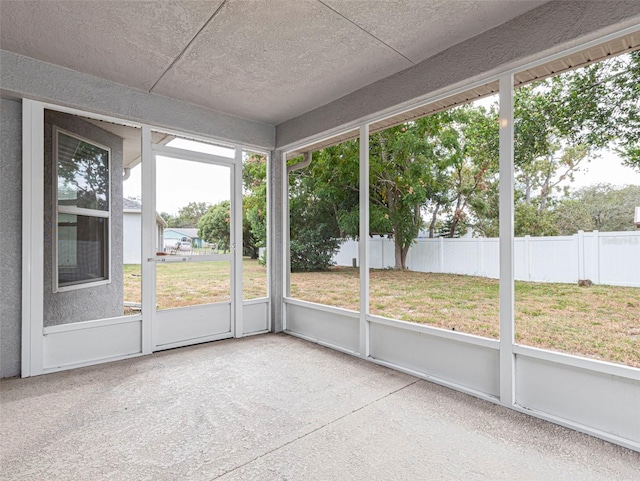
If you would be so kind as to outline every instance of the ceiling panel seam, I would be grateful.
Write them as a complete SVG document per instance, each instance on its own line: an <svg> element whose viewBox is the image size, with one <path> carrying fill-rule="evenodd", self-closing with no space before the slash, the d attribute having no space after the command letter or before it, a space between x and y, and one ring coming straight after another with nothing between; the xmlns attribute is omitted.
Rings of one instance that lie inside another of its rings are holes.
<svg viewBox="0 0 640 481"><path fill-rule="evenodd" d="M167 72L173 68L175 64L179 61L196 39L218 14L227 2L227 0L224 0L213 13L209 18L195 34L182 50L171 63L162 73L154 83L148 91L149 94L157 85L167 73Z"/></svg>
<svg viewBox="0 0 640 481"><path fill-rule="evenodd" d="M358 28L396 53L405 59L413 65L415 65L415 62L390 45L379 38L346 16L325 3L321 0L317 0L320 4L333 12L349 22Z"/></svg>

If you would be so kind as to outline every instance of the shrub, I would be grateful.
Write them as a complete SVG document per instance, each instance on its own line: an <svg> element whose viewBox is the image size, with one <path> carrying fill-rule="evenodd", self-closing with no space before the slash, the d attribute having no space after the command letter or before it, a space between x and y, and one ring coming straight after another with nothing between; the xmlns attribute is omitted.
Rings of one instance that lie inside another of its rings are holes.
<svg viewBox="0 0 640 481"><path fill-rule="evenodd" d="M292 272L306 272L326 270L333 264L332 258L339 248L340 240L333 238L326 238L323 234L324 228L320 227L316 228L306 228L299 230L296 234L292 233L290 245L290 259Z"/></svg>

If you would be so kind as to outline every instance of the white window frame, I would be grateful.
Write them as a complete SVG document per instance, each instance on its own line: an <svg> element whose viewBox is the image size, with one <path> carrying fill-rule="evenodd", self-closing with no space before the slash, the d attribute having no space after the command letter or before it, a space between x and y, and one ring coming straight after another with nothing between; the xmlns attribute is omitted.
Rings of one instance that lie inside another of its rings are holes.
<svg viewBox="0 0 640 481"><path fill-rule="evenodd" d="M111 253L112 241L111 209L112 197L111 189L112 179L112 152L110 148L92 140L73 133L54 125L52 132L52 149L53 177L52 181L53 193L53 206L55 219L53 230L52 248L53 252L53 293L63 292L111 284L112 278L112 258ZM104 150L108 151L108 202L106 211L69 206L59 206L58 201L58 137L60 133ZM107 228L105 256L105 270L106 278L93 281L81 281L73 284L65 285L59 285L59 250L58 246L59 214L64 214L89 217L103 218L107 219Z"/></svg>

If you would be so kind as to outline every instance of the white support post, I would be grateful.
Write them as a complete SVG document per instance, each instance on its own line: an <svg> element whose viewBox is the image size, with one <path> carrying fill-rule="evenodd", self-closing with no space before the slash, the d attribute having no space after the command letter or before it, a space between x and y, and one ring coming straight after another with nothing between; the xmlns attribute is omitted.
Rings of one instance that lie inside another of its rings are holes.
<svg viewBox="0 0 640 481"><path fill-rule="evenodd" d="M23 151L22 188L22 326L21 377L27 377L43 373L43 340L44 318L43 307L44 289L43 285L44 263L44 107L41 103L23 99L23 132L22 147Z"/></svg>
<svg viewBox="0 0 640 481"><path fill-rule="evenodd" d="M484 251L484 243L483 239L485 239L481 237L477 239L478 264L479 268L479 270L478 275L484 277L486 276L485 272Z"/></svg>
<svg viewBox="0 0 640 481"><path fill-rule="evenodd" d="M600 248L599 231L595 229L592 234L593 242L593 276L592 280L594 284L600 284Z"/></svg>
<svg viewBox="0 0 640 481"><path fill-rule="evenodd" d="M271 328L273 293L273 288L272 283L273 277L273 273L270 267L272 255L271 251L272 235L271 229L268 226L266 229L266 242L264 254L264 259L266 262L266 278L267 286L266 295L268 299L267 322L267 329ZM271 196L271 192L273 188L270 181L271 176L270 169L272 168L271 157L271 152L266 155L266 218L267 227L271 220L271 208L272 201Z"/></svg>
<svg viewBox="0 0 640 481"><path fill-rule="evenodd" d="M283 155L282 161L282 200L283 210L282 214L283 232L283 243L282 247L283 251L284 266L283 281L284 282L283 291L285 297L291 297L290 280L291 267L290 250L290 219L289 196L289 175L286 163L286 156Z"/></svg>
<svg viewBox="0 0 640 481"><path fill-rule="evenodd" d="M525 268L524 277L527 281L531 281L532 278L531 273L531 248L530 235L524 235L524 260Z"/></svg>
<svg viewBox="0 0 640 481"><path fill-rule="evenodd" d="M142 127L141 165L142 183L142 256L141 260L142 266L142 354L151 354L156 346L154 328L156 313L156 264L148 260L155 255L156 248L155 243L156 215L156 197L155 186L156 168L154 155L152 149L152 143L151 128L146 125Z"/></svg>
<svg viewBox="0 0 640 481"><path fill-rule="evenodd" d="M232 296L234 323L234 337L239 338L243 336L243 251L242 213L243 211L242 200L242 174L243 150L236 145L235 162L232 173L232 196L231 203L233 215L232 233L233 257L231 264Z"/></svg>
<svg viewBox="0 0 640 481"><path fill-rule="evenodd" d="M282 235L283 242L281 247L282 251L281 254L284 268L281 276L283 297L291 297L291 285L290 281L291 275L290 242L290 219L289 196L289 176L285 153L277 161L281 163L282 201L281 203ZM282 330L287 330L287 307L283 300L281 309L282 315Z"/></svg>
<svg viewBox="0 0 640 481"><path fill-rule="evenodd" d="M282 331L285 317L284 311L285 307L283 300L285 280L284 275L286 259L283 257L287 247L284 237L285 228L283 224L285 215L283 194L284 190L283 183L286 169L284 163L282 152L274 150L269 155L267 167L267 215L268 221L267 238L267 247L268 251L267 264L269 288L268 290L270 307L269 315L270 319L270 329L273 333Z"/></svg>
<svg viewBox="0 0 640 481"><path fill-rule="evenodd" d="M577 244L578 262L578 280L586 279L586 271L585 254L584 235L584 231L579 230L576 237Z"/></svg>
<svg viewBox="0 0 640 481"><path fill-rule="evenodd" d="M360 314L359 325L360 329L359 352L361 357L365 358L369 356L369 329L367 317L369 313L369 266L370 262L369 223L369 125L360 126L359 151L359 211L360 215L359 220L359 238L358 249L359 253L360 285Z"/></svg>
<svg viewBox="0 0 640 481"><path fill-rule="evenodd" d="M440 273L444 273L444 241L443 237L439 237L438 239L439 241L438 246L439 244L439 271Z"/></svg>
<svg viewBox="0 0 640 481"><path fill-rule="evenodd" d="M499 183L500 277L499 283L500 327L500 402L506 406L512 406L515 401L515 362L513 350L514 338L514 189L514 163L513 96L513 74L505 74L500 77L499 84Z"/></svg>

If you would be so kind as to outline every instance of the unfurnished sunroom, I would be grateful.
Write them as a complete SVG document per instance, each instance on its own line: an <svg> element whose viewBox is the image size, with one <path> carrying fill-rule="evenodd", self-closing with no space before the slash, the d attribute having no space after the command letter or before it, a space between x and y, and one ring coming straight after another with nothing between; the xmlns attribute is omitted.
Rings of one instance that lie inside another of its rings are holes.
<svg viewBox="0 0 640 481"><path fill-rule="evenodd" d="M560 203L564 193L552 198L553 181L541 175L540 159L568 168L562 182L606 147L637 167L637 138L618 119L637 117L638 98L630 94L639 75L640 3L632 1L294 2L18 2L2 0L0 76L2 129L2 263L1 377L36 376L218 340L282 332L635 450L640 451L640 339L640 239L631 215L630 227L551 232L548 223L518 234L528 211L538 220L545 204ZM525 106L542 105L542 97L584 91L587 84L597 101L577 109L586 116L572 124L549 102L524 123ZM553 345L556 320L573 316L588 317L595 338ZM548 194L533 210L518 210L518 185L525 180ZM542 135L545 141L527 144L536 173L523 167L522 135ZM603 65L619 90L602 94L597 65ZM312 261L338 265L315 277L301 274ZM611 121L597 123L587 113L605 111L609 100ZM168 245L166 229L193 233ZM608 345L610 349L589 351L588 343ZM606 339L599 332L619 317ZM141 207L133 223L129 205ZM578 291L577 280L594 284ZM396 171L401 153L407 162Z"/></svg>

